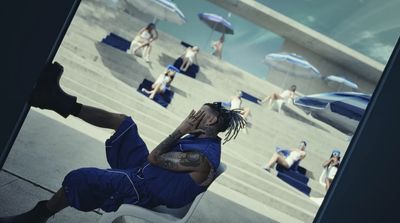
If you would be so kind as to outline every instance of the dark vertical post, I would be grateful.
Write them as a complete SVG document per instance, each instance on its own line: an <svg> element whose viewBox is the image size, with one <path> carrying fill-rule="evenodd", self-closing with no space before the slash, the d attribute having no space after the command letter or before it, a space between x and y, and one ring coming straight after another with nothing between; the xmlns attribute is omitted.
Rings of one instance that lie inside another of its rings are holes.
<svg viewBox="0 0 400 223"><path fill-rule="evenodd" d="M328 193L315 219L315 222L327 223L328 222L398 222L398 209L400 201L400 188L399 183L400 175L398 170L400 162L400 141L399 132L400 122L400 100L398 96L398 92L400 83L400 41L398 41L389 61L385 69L363 118L350 144L340 168Z"/></svg>
<svg viewBox="0 0 400 223"><path fill-rule="evenodd" d="M0 41L1 45L1 53L0 98L1 115L0 116L1 129L0 136L0 169L4 163L25 118L29 109L28 101L41 71L48 62L51 62L54 57L79 4L80 0L70 0L56 1L52 0L30 1L24 1L17 0L2 2L0 15L1 29Z"/></svg>

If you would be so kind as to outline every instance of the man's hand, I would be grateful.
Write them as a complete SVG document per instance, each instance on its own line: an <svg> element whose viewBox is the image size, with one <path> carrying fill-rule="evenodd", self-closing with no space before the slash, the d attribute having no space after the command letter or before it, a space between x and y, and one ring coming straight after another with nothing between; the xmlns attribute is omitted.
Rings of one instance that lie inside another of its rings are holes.
<svg viewBox="0 0 400 223"><path fill-rule="evenodd" d="M195 110L192 110L185 120L180 124L176 130L177 131L178 131L182 134L188 134L186 133L196 134L200 134L204 133L204 130L200 129L198 129L198 126L201 121L204 117L205 115L204 111L198 111L196 114Z"/></svg>

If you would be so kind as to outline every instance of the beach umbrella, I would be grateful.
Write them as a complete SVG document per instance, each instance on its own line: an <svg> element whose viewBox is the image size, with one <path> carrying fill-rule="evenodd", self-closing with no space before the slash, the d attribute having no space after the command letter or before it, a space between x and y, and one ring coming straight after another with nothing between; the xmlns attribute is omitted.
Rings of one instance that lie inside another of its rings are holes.
<svg viewBox="0 0 400 223"><path fill-rule="evenodd" d="M327 77L323 79L327 82L334 82L340 85L338 91L341 91L342 87L345 86L349 87L353 89L358 89L358 85L355 83L343 77L334 75L330 75Z"/></svg>
<svg viewBox="0 0 400 223"><path fill-rule="evenodd" d="M294 100L294 104L315 118L332 126L345 134L353 134L361 119L370 100L371 95L353 92L333 92L331 93L324 93L298 97Z"/></svg>
<svg viewBox="0 0 400 223"><path fill-rule="evenodd" d="M155 19L168 21L176 24L181 25L185 23L186 19L184 15L181 11L177 6L177 5L169 0L125 0L129 3L134 7L143 12L147 14L149 14L155 17Z"/></svg>
<svg viewBox="0 0 400 223"><path fill-rule="evenodd" d="M288 76L288 75L300 77L305 78L321 78L320 71L307 61L301 56L293 53L272 53L265 56L264 63L268 65L271 68L286 74L282 85L284 85Z"/></svg>
<svg viewBox="0 0 400 223"><path fill-rule="evenodd" d="M219 15L214 14L210 13L199 13L198 15L199 19L212 29L212 31L206 43L206 44L209 43L212 36L214 32L215 31L219 32L223 34L234 34L234 30L232 24L221 16Z"/></svg>
<svg viewBox="0 0 400 223"><path fill-rule="evenodd" d="M209 13L199 13L198 16L200 20L210 27L213 31L217 31L224 34L234 34L234 30L232 24L221 16L215 14Z"/></svg>

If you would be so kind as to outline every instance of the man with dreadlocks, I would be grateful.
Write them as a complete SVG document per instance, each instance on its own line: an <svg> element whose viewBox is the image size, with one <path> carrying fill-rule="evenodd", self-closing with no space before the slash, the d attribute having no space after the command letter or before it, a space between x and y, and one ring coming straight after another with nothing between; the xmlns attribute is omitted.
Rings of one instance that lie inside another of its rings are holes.
<svg viewBox="0 0 400 223"><path fill-rule="evenodd" d="M206 190L213 180L217 169L220 163L221 147L221 139L216 135L220 132L227 131L224 143L236 137L240 129L246 124L238 110L228 110L223 108L220 103L208 103L203 105L197 113L193 109L184 121L150 153L138 133L136 124L129 116L112 113L75 102L77 98L66 93L60 88L59 81L64 69L57 62L46 67L39 80L30 101L31 106L52 110L65 117L72 115L98 127L114 129L115 133L105 142L107 160L112 169L83 168L72 171L66 175L61 187L51 199L38 202L32 210L16 216L0 218L1 223L20 222L41 223L46 222L48 218L66 207L70 206L82 211L89 211L100 208L107 212L116 211L121 204L133 204L147 208L151 208L160 205L165 205L171 208L180 208L193 201L198 194Z"/></svg>

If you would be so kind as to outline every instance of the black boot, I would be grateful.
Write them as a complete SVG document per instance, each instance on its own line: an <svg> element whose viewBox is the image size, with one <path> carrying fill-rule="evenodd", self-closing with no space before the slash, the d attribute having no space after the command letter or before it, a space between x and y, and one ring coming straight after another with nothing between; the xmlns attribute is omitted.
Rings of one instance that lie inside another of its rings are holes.
<svg viewBox="0 0 400 223"><path fill-rule="evenodd" d="M37 203L37 205L31 210L22 214L16 216L6 217L0 217L0 223L44 223L46 222L48 218L55 214L55 213L47 209L46 205L47 201L48 200L44 200Z"/></svg>
<svg viewBox="0 0 400 223"><path fill-rule="evenodd" d="M33 92L32 96L30 100L30 106L37 107L43 109L47 109L52 110L56 112L66 118L70 114L73 107L76 103L77 98L66 93L62 90L59 84L59 81L63 72L63 67L59 63L55 62L52 64L47 65L41 75Z"/></svg>

